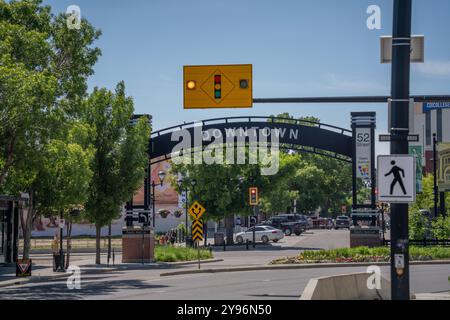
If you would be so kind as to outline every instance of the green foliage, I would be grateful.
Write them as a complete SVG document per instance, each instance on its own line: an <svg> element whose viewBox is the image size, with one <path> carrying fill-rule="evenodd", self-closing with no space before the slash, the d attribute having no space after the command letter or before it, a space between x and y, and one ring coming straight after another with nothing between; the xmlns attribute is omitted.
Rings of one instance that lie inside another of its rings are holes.
<svg viewBox="0 0 450 320"><path fill-rule="evenodd" d="M147 148L150 131L146 119L140 119L135 127L128 124L133 115L133 100L125 95L125 87L123 83L119 83L114 94L108 90L95 88L93 93L88 98L86 102L86 122L92 126L92 133L90 137L90 142L95 150L91 167L93 177L86 206L87 216L99 228L107 225L119 215L122 206L142 183L148 161Z"/></svg>
<svg viewBox="0 0 450 320"><path fill-rule="evenodd" d="M198 259L198 250L193 248L179 247L169 246L171 245L163 246L159 246L159 245L155 247L155 260L158 262L168 262L189 261L193 261ZM212 254L209 250L205 249L200 249L200 260L204 260L213 258Z"/></svg>
<svg viewBox="0 0 450 320"><path fill-rule="evenodd" d="M434 176L431 174L427 174L423 179L423 185L422 192L417 194L416 199L414 203L410 205L410 209L409 212L416 212L422 209L430 210L434 205Z"/></svg>
<svg viewBox="0 0 450 320"><path fill-rule="evenodd" d="M28 1L0 1L0 149L0 191L14 193L29 189L37 175L33 173L39 170L39 166L46 149L45 144L52 140L65 137L69 119L80 112L80 100L85 94L87 86L87 77L93 73L93 67L100 53L99 49L91 46L100 34L84 19L80 30L68 30L65 21L65 13L54 17L49 6L43 6L41 0L30 0ZM5 181L10 175L14 177L15 181Z"/></svg>
<svg viewBox="0 0 450 320"><path fill-rule="evenodd" d="M87 199L87 193L92 175L90 164L92 158L92 154L91 150L84 150L80 145L73 143L69 143L59 140L52 140L46 147L44 161L42 168L38 173L35 185L40 194L39 200L39 208L43 210L60 209L68 209L83 204Z"/></svg>
<svg viewBox="0 0 450 320"><path fill-rule="evenodd" d="M450 239L450 217L448 216L444 218L445 217L439 216L432 224L432 230L434 238L438 240L446 240Z"/></svg>
<svg viewBox="0 0 450 320"><path fill-rule="evenodd" d="M431 227L429 219L419 211L414 211L416 212L410 212L408 222L409 220L409 238L413 240L420 240L425 239L429 237L430 227Z"/></svg>
<svg viewBox="0 0 450 320"><path fill-rule="evenodd" d="M342 262L342 263L355 262L386 262L390 261L390 247L376 247L372 248L364 247L358 247L356 248L343 248L327 250L309 251L304 251L296 257L291 257L279 259L272 261L271 264L311 263ZM410 261L437 260L446 259L450 259L450 248L446 247L419 247L413 246L409 248Z"/></svg>

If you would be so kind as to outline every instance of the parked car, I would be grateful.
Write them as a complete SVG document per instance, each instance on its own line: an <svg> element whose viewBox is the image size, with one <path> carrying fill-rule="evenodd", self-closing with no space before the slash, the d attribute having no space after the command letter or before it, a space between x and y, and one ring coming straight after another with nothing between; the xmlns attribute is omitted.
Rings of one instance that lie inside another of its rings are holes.
<svg viewBox="0 0 450 320"><path fill-rule="evenodd" d="M294 220L288 215L279 215L272 217L260 225L267 225L282 230L286 236L290 236L294 234L298 236L306 230L307 226L307 220L302 220L298 221Z"/></svg>
<svg viewBox="0 0 450 320"><path fill-rule="evenodd" d="M253 240L253 229L255 232L255 242L262 241L260 242L267 243L270 241L277 242L285 237L282 231L271 226L263 225L257 225L259 226L252 227L243 232L237 233L235 240L239 245L247 241L252 242Z"/></svg>
<svg viewBox="0 0 450 320"><path fill-rule="evenodd" d="M336 219L334 228L336 229L345 228L350 228L350 218L346 216L338 216Z"/></svg>
<svg viewBox="0 0 450 320"><path fill-rule="evenodd" d="M318 227L321 229L332 229L334 226L333 220L331 218L327 218L321 217L322 218L318 218L317 221Z"/></svg>

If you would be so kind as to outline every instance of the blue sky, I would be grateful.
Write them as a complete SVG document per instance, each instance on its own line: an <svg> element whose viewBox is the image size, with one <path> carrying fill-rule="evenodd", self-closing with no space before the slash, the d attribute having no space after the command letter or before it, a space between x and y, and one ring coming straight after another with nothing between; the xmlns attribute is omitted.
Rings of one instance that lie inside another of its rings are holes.
<svg viewBox="0 0 450 320"><path fill-rule="evenodd" d="M118 81L125 80L128 94L134 97L136 112L153 114L155 130L187 121L234 115L266 115L289 112L297 117L311 115L318 117L322 122L348 128L352 111L377 111L379 132L386 132L387 104L355 105L334 104L270 105L255 104L253 109L182 110L182 66L187 65L253 63L255 98L274 97L361 95L390 95L390 64L380 64L379 36L392 34L392 0L208 0L175 1L170 0L46 0L43 2L51 5L54 13L65 12L67 7L74 4L81 8L82 15L104 33L96 45L102 49L103 54L95 68L95 74L89 81L90 86L113 88ZM450 0L413 0L413 34L425 34L425 64L413 64L411 76L411 94L450 94ZM372 4L381 6L382 30L367 30L367 7ZM388 149L388 143L382 149Z"/></svg>

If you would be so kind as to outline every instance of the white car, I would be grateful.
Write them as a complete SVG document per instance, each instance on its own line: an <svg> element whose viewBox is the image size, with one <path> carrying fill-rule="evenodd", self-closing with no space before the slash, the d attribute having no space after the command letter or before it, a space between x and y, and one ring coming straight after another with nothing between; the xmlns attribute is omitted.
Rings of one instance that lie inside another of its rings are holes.
<svg viewBox="0 0 450 320"><path fill-rule="evenodd" d="M249 243L253 241L253 230L255 230L255 242L260 241L264 243L268 243L270 241L277 242L285 237L282 231L273 227L269 226L256 226L250 228L243 232L237 233L235 239L238 244L245 243L248 239Z"/></svg>

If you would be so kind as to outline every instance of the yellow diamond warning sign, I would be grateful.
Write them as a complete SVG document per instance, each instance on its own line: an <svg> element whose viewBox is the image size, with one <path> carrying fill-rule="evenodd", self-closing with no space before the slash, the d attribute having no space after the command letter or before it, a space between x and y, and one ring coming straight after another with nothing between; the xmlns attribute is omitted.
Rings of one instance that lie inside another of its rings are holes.
<svg viewBox="0 0 450 320"><path fill-rule="evenodd" d="M196 201L195 201L191 207L189 209L189 213L194 220L200 219L201 217L205 212L206 211L205 208Z"/></svg>
<svg viewBox="0 0 450 320"><path fill-rule="evenodd" d="M184 66L184 109L210 108L251 108L253 104L252 85L252 65L219 65L215 66Z"/></svg>

